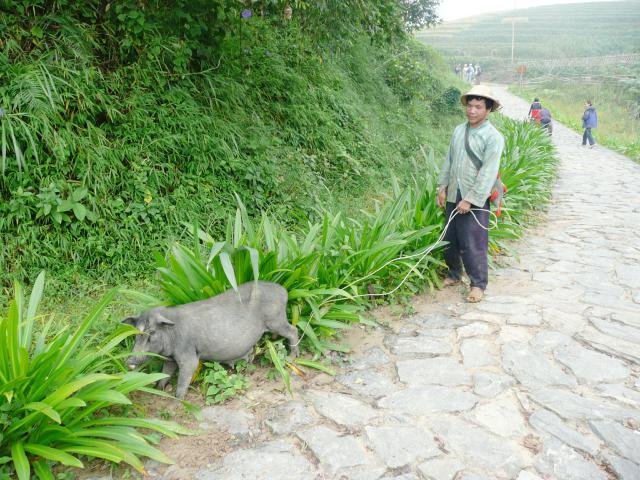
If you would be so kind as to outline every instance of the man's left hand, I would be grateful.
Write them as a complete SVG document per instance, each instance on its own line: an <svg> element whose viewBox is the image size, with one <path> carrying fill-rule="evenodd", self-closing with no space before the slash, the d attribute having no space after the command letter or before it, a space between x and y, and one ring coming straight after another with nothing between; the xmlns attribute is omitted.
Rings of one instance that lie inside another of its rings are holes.
<svg viewBox="0 0 640 480"><path fill-rule="evenodd" d="M458 211L462 214L466 214L470 211L471 207L471 203L465 200L461 200L456 207Z"/></svg>

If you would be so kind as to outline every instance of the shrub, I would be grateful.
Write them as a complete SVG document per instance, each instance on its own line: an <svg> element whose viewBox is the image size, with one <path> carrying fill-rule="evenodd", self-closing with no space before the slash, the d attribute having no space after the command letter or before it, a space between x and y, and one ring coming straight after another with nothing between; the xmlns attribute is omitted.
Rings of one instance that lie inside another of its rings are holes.
<svg viewBox="0 0 640 480"><path fill-rule="evenodd" d="M205 402L207 405L221 403L245 390L249 384L247 378L241 373L242 367L237 364L234 368L237 373L230 373L221 364L214 362L204 362L204 372L201 377L202 385L205 396Z"/></svg>

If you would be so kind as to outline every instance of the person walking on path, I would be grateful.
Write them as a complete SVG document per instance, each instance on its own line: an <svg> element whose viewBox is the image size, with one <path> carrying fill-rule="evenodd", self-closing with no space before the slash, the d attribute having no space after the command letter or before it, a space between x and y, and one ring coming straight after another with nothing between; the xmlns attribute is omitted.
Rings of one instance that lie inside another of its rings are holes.
<svg viewBox="0 0 640 480"><path fill-rule="evenodd" d="M540 125L547 130L548 135L552 135L552 129L553 131L552 124L551 114L550 112L546 107L542 107L540 114Z"/></svg>
<svg viewBox="0 0 640 480"><path fill-rule="evenodd" d="M585 111L582 117L582 127L585 129L583 135L582 142L582 146L586 146L588 140L591 149L595 146L595 141L592 134L592 128L596 128L598 123L596 110L593 106L592 103L589 99L585 104Z"/></svg>
<svg viewBox="0 0 640 480"><path fill-rule="evenodd" d="M528 113L528 117L530 122L534 122L539 124L541 119L540 117L541 115L542 105L540 102L539 98L535 97L531 105Z"/></svg>
<svg viewBox="0 0 640 480"><path fill-rule="evenodd" d="M482 73L480 64L477 64L476 63L474 73L475 71L475 82L476 84L480 84L481 82L481 73Z"/></svg>
<svg viewBox="0 0 640 480"><path fill-rule="evenodd" d="M444 281L445 286L455 285L461 281L463 265L470 280L470 291L466 300L473 303L482 300L488 281L488 257L489 196L499 170L500 160L505 140L488 119L489 113L500 108L501 104L489 88L483 85L476 85L467 93L461 96L460 101L465 107L467 122L459 125L454 129L447 155L443 163L438 180L437 205L445 210L445 217L449 223L443 240L447 242L444 252L444 258L449 271ZM473 154L482 162L479 169L472 159Z"/></svg>

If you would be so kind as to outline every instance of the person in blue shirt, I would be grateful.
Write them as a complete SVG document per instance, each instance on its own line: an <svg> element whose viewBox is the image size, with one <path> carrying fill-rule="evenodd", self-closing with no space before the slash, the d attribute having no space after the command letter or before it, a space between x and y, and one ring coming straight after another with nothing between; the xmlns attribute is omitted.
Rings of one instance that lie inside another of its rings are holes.
<svg viewBox="0 0 640 480"><path fill-rule="evenodd" d="M586 146L588 140L590 148L594 147L596 143L593 137L592 132L592 128L596 128L598 123L597 115L596 110L593 106L591 101L589 99L585 104L585 109L584 113L582 117L582 126L584 129L582 141L582 146Z"/></svg>

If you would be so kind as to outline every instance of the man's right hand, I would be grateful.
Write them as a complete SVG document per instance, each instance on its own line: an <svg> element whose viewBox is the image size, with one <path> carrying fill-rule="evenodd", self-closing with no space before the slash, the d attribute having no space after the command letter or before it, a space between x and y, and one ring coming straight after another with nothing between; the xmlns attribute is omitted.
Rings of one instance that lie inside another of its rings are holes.
<svg viewBox="0 0 640 480"><path fill-rule="evenodd" d="M438 188L437 199L437 204L440 208L444 208L446 204L446 199L447 195L446 188L440 188L439 190Z"/></svg>

